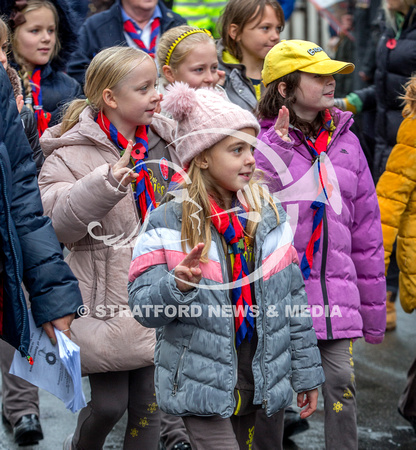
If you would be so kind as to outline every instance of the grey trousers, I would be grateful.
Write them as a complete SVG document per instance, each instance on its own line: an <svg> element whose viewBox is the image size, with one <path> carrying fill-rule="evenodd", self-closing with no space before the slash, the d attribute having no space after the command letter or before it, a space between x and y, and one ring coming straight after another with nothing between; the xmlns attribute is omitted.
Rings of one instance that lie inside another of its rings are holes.
<svg viewBox="0 0 416 450"><path fill-rule="evenodd" d="M9 374L10 367L14 356L15 350L11 345L0 339L0 365L2 376L2 398L3 412L6 418L14 428L16 423L23 415L30 414L36 414L39 418L39 405L38 388L35 386L19 377Z"/></svg>
<svg viewBox="0 0 416 450"><path fill-rule="evenodd" d="M259 409L246 415L237 416L233 416L229 419L224 419L219 416L204 417L194 416L188 416L182 417L189 434L192 450L216 450L220 449L233 450L283 450L284 409L271 417L267 417L263 409Z"/></svg>
<svg viewBox="0 0 416 450"><path fill-rule="evenodd" d="M183 421L181 417L171 415L164 412L160 410L161 420L161 437L165 446L167 450L172 450L173 446L178 443L182 442L191 443L189 438Z"/></svg>
<svg viewBox="0 0 416 450"><path fill-rule="evenodd" d="M128 371L99 373L89 375L91 390L91 400L86 407L82 409L78 417L78 421L72 445L76 450L101 450L109 433L127 410L128 418L124 439L123 450L157 450L160 436L160 411L156 403L154 383L154 366L149 366L144 368Z"/></svg>
<svg viewBox="0 0 416 450"><path fill-rule="evenodd" d="M322 364L326 380L322 388L324 403L325 427L325 442L327 450L354 450L358 449L357 415L355 373L354 372L353 351L352 340L348 339L340 339L338 340L319 340L318 345L321 354Z"/></svg>

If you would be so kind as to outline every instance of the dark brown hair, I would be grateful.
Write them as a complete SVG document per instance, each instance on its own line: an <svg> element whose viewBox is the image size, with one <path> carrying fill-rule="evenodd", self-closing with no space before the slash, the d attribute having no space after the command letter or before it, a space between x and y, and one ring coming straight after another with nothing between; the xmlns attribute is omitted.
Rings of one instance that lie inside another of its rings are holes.
<svg viewBox="0 0 416 450"><path fill-rule="evenodd" d="M232 56L240 61L242 60L242 53L238 43L229 36L229 29L231 24L234 24L238 26L238 36L241 34L245 26L250 22L256 20L260 22L264 14L265 7L268 5L273 8L280 23L281 21L282 31L285 23L283 11L279 3L275 0L229 0L223 12L218 24L222 40L225 50L229 52Z"/></svg>
<svg viewBox="0 0 416 450"><path fill-rule="evenodd" d="M289 111L289 121L292 126L299 129L306 136L315 136L321 126L325 123L324 118L325 111L320 111L313 122L308 122L299 118L294 111L293 106L296 102L296 89L300 86L301 75L300 71L295 71L275 80L268 85L258 105L256 113L259 120L266 119L275 119L278 115L278 113L282 106L286 106ZM281 82L286 83L286 98L279 93L278 87Z"/></svg>

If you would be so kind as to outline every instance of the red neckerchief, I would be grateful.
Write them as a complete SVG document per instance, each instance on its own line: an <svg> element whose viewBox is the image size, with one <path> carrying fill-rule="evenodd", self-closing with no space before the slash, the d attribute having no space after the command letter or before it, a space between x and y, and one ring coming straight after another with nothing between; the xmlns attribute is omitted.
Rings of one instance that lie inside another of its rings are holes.
<svg viewBox="0 0 416 450"><path fill-rule="evenodd" d="M31 77L29 76L29 81L31 85L33 104L34 114L36 118L39 137L41 137L44 131L48 128L51 117L50 113L43 110L42 98L41 83L41 70L38 66L33 72Z"/></svg>
<svg viewBox="0 0 416 450"><path fill-rule="evenodd" d="M246 242L244 238L245 220L238 219L237 213L225 211L210 197L211 209L211 220L215 228L224 238L227 244L231 245L234 255L233 276L233 283L248 277L249 273L245 256L247 249ZM240 345L247 334L250 342L254 332L254 318L252 314L252 304L251 289L248 280L239 287L233 287L232 292L232 300L235 310L236 348Z"/></svg>
<svg viewBox="0 0 416 450"><path fill-rule="evenodd" d="M156 48L156 43L160 28L160 20L157 16L153 21L151 25L151 35L149 48L148 49L141 39L142 30L138 29L137 25L130 18L124 22L124 30L131 38L136 44L139 48L149 54L153 58L155 58Z"/></svg>

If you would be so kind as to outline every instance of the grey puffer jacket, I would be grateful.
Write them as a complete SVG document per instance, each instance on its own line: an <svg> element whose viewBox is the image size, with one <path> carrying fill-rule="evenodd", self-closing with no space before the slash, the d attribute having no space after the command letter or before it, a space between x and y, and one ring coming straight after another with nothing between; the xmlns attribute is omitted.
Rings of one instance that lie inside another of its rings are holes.
<svg viewBox="0 0 416 450"><path fill-rule="evenodd" d="M219 40L217 44L217 53L219 64L218 69L225 71L226 76L225 83L223 87L230 101L251 112L255 110L257 106L257 100L255 91L250 80L246 75L246 69L244 65L240 63L231 55L225 50L221 40ZM265 87L261 85L263 89Z"/></svg>
<svg viewBox="0 0 416 450"><path fill-rule="evenodd" d="M237 380L237 355L234 342L235 338L234 318L232 313L226 309L231 307L230 291L222 284L228 282L225 256L219 233L212 227L212 240L207 263L201 263L202 277L199 287L185 293L178 291L172 271L185 256L180 244L182 212L181 204L171 201L151 212L148 227L136 243L129 275L129 304L137 320L145 326L158 328L155 355L155 380L157 401L160 408L169 414L231 417L235 408L234 390ZM288 308L300 307L307 304L303 281L297 262L297 254L292 244L292 234L283 210L279 205L280 225L270 205L265 206L256 234L254 249L255 259L254 286L255 298L259 311L256 321L258 343L252 365L255 384L254 404L262 404L269 416L292 403L292 388L298 392L310 390L322 384L324 379L316 337L310 316L289 314ZM189 314L183 311L189 306Z"/></svg>

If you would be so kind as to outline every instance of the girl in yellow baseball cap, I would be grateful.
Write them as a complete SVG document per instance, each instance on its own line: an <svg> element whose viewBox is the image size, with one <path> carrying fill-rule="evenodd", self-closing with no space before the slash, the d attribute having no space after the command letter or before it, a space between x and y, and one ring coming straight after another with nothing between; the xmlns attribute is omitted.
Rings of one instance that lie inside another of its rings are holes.
<svg viewBox="0 0 416 450"><path fill-rule="evenodd" d="M277 44L266 56L262 73L263 83L267 87L258 107L261 128L259 139L268 145L280 160L286 162L287 172L278 171L259 148L255 151L256 167L263 170L271 192L281 199L292 220L297 219L294 243L297 250L326 379L322 389L324 400L326 448L358 449L356 394L352 341L363 336L368 343L377 344L383 340L386 320L385 300L386 296L383 243L377 197L369 168L358 139L350 129L353 122L352 113L334 109L335 73L350 73L355 69L353 64L330 59L320 46L309 41L289 40Z"/></svg>

